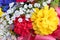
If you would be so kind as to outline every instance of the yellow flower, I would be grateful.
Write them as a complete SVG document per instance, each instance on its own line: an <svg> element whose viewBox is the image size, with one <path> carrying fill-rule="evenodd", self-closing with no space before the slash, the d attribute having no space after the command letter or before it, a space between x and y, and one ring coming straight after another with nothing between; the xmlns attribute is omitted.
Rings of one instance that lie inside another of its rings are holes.
<svg viewBox="0 0 60 40"><path fill-rule="evenodd" d="M3 14L1 7L0 9L0 17L2 17L4 13Z"/></svg>
<svg viewBox="0 0 60 40"><path fill-rule="evenodd" d="M54 8L51 7L50 9L48 6L45 6L45 7L39 10L38 8L35 8L33 14L32 12L31 18L33 26L33 30L34 29L36 34L43 35L48 35L53 33L53 30L54 32L57 28L58 22L59 21L58 18L57 14L54 9Z"/></svg>

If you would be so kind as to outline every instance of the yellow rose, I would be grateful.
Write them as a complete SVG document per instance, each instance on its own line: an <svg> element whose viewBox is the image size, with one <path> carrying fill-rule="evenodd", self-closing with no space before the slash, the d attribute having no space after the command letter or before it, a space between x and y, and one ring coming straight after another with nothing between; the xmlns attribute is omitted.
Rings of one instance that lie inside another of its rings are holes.
<svg viewBox="0 0 60 40"><path fill-rule="evenodd" d="M58 18L57 14L54 9L54 8L51 7L50 9L48 6L46 6L41 9L36 8L34 9L34 13L32 13L31 18L31 19L33 22L32 21L33 26L33 30L34 29L36 34L44 35L48 35L53 33L53 30L54 32L57 28L58 22L59 21Z"/></svg>
<svg viewBox="0 0 60 40"><path fill-rule="evenodd" d="M1 7L0 9L0 17L2 17L4 13L3 14Z"/></svg>

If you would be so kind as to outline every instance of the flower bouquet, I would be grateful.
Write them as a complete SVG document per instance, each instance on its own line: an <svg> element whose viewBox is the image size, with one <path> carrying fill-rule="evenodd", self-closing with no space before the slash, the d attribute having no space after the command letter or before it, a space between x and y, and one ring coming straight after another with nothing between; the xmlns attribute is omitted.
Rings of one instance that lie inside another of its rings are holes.
<svg viewBox="0 0 60 40"><path fill-rule="evenodd" d="M0 0L0 40L60 40L60 5L59 7L60 0Z"/></svg>

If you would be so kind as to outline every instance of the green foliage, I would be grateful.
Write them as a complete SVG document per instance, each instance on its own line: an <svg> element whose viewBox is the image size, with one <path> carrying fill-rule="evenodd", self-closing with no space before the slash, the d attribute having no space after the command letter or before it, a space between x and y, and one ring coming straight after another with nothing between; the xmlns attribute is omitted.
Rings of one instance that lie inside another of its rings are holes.
<svg viewBox="0 0 60 40"><path fill-rule="evenodd" d="M52 7L57 6L58 6L59 2L59 0L55 0L51 2L51 6L54 6Z"/></svg>

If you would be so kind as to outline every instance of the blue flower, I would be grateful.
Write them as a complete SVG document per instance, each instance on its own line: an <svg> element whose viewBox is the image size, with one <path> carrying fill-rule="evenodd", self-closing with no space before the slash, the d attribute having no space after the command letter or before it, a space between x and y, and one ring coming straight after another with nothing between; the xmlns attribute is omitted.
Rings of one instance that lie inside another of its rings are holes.
<svg viewBox="0 0 60 40"><path fill-rule="evenodd" d="M2 7L2 11L5 12L9 9L9 6L7 5Z"/></svg>
<svg viewBox="0 0 60 40"><path fill-rule="evenodd" d="M15 0L0 0L0 7L2 7L2 11L6 12L9 8L9 3L16 2Z"/></svg>
<svg viewBox="0 0 60 40"><path fill-rule="evenodd" d="M12 2L15 2L15 0L4 0L5 3L3 4L7 4L7 5Z"/></svg>

